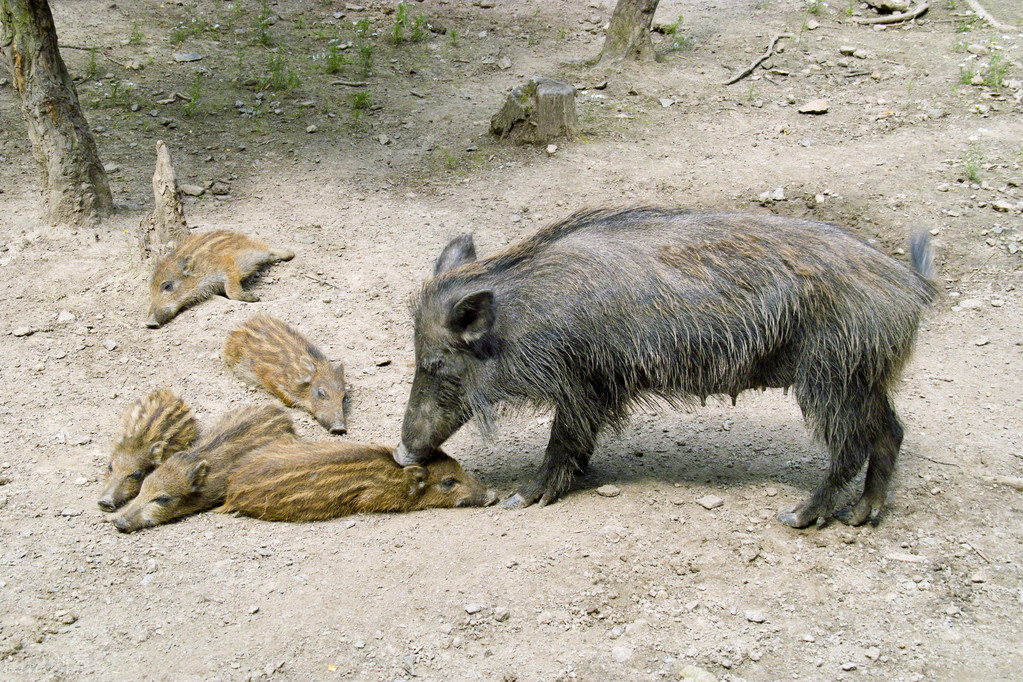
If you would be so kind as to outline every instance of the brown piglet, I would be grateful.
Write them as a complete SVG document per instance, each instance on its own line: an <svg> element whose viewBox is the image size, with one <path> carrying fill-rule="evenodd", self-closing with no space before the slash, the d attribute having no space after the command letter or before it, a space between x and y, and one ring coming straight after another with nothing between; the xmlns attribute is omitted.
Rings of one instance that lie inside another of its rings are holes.
<svg viewBox="0 0 1023 682"><path fill-rule="evenodd" d="M104 491L98 502L99 507L106 511L113 511L137 495L144 479L168 457L189 447L198 435L197 422L189 406L171 389L158 389L132 403L124 413L119 434L114 444L110 461L108 465Z"/></svg>
<svg viewBox="0 0 1023 682"><path fill-rule="evenodd" d="M404 512L432 508L486 506L496 501L497 495L468 473L454 459L439 451L422 465L402 468L394 462L391 447L328 442L304 442L295 440L277 442L247 457L230 475L224 505L215 511L232 512L269 521L316 521L357 513L386 512Z"/></svg>
<svg viewBox="0 0 1023 682"><path fill-rule="evenodd" d="M262 241L237 233L226 231L215 231L208 233L195 233L185 238L177 248L157 263L150 284L151 302L146 326L156 328L166 323L185 307L205 300L216 294L225 294L229 299L252 302L259 299L254 294L243 291L242 281L254 274L264 265L293 258L294 254L289 250L272 248Z"/></svg>
<svg viewBox="0 0 1023 682"><path fill-rule="evenodd" d="M112 522L119 531L128 533L168 522L176 518L215 507L223 501L229 474L243 456L281 439L292 440L295 436L291 421L281 408L276 406L241 408L228 412L190 449L170 456L151 474L145 478L138 494Z"/></svg>
<svg viewBox="0 0 1023 682"><path fill-rule="evenodd" d="M308 411L332 434L346 434L346 424L343 406L345 395L345 382L342 364L332 365L319 350L297 331L280 320L267 316L261 315L252 318L230 334L226 342L223 353L226 364L245 382L264 387L288 406L298 406Z"/></svg>

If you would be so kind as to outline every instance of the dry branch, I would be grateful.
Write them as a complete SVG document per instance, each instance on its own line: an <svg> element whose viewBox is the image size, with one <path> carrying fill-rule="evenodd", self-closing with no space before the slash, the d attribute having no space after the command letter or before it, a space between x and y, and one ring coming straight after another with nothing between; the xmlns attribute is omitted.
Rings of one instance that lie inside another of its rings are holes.
<svg viewBox="0 0 1023 682"><path fill-rule="evenodd" d="M910 21L918 17L928 10L928 3L922 2L911 10L905 13L895 13L888 15L870 18L866 18L858 17L854 18L855 22L862 25L871 25L892 24Z"/></svg>
<svg viewBox="0 0 1023 682"><path fill-rule="evenodd" d="M1019 29L1016 26L1003 24L994 19L992 15L980 4L978 0L966 0L966 2L975 14L997 30L1002 31L1014 31Z"/></svg>
<svg viewBox="0 0 1023 682"><path fill-rule="evenodd" d="M771 41L765 53L751 64L747 69L724 83L724 85L730 85L735 83L749 75L761 64L772 56L778 41L785 38L793 38L792 34L784 33L775 36Z"/></svg>

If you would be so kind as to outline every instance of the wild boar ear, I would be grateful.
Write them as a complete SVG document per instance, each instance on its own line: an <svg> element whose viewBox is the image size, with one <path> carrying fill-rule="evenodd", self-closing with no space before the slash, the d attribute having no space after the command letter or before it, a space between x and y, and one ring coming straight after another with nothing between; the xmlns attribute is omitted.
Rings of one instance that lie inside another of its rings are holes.
<svg viewBox="0 0 1023 682"><path fill-rule="evenodd" d="M152 445L149 450L148 455L150 462L153 466L157 466L162 463L164 451L167 444L166 441L161 440Z"/></svg>
<svg viewBox="0 0 1023 682"><path fill-rule="evenodd" d="M179 268L182 275L187 276L192 275L193 259L191 255L184 255L179 258Z"/></svg>
<svg viewBox="0 0 1023 682"><path fill-rule="evenodd" d="M299 377L298 382L300 388L306 388L311 382L316 372L316 368L310 360L304 357L301 364L302 376Z"/></svg>
<svg viewBox="0 0 1023 682"><path fill-rule="evenodd" d="M416 497L425 489L428 473L425 467L417 465L408 466L403 468L405 480L408 491L409 497Z"/></svg>
<svg viewBox="0 0 1023 682"><path fill-rule="evenodd" d="M465 234L451 241L443 250L435 264L434 272L435 276L462 265L476 260L476 254L472 234Z"/></svg>
<svg viewBox="0 0 1023 682"><path fill-rule="evenodd" d="M465 296L452 306L448 313L446 323L449 330L460 337L466 343L470 344L480 339L492 328L495 317L493 292L486 290L482 290Z"/></svg>
<svg viewBox="0 0 1023 682"><path fill-rule="evenodd" d="M193 491L199 490L205 482L208 472L209 467L207 462L204 459L194 466L189 473L190 482Z"/></svg>

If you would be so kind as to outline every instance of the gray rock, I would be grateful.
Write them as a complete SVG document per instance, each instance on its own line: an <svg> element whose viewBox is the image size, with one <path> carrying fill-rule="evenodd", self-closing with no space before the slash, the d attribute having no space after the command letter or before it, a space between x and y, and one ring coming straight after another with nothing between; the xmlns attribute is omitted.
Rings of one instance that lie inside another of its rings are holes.
<svg viewBox="0 0 1023 682"><path fill-rule="evenodd" d="M66 508L61 511L60 515L64 517L76 517L82 514L83 510L78 509Z"/></svg>
<svg viewBox="0 0 1023 682"><path fill-rule="evenodd" d="M616 497L621 494L621 490L617 486L609 484L600 486L596 490L597 494L604 497Z"/></svg>
<svg viewBox="0 0 1023 682"><path fill-rule="evenodd" d="M192 51L188 52L176 52L171 55L174 61L178 63L200 61L203 57L197 52Z"/></svg>
<svg viewBox="0 0 1023 682"><path fill-rule="evenodd" d="M201 186L192 184L183 184L179 186L179 188L182 194L189 196L196 197L203 195L206 189Z"/></svg>
<svg viewBox="0 0 1023 682"><path fill-rule="evenodd" d="M766 621L766 617L764 615L761 611L752 610L750 611L746 611L745 614L747 621L754 623L763 623Z"/></svg>
<svg viewBox="0 0 1023 682"><path fill-rule="evenodd" d="M71 312L66 310L62 310L58 315L57 319L57 323L62 325L72 323L77 321L77 317Z"/></svg>
<svg viewBox="0 0 1023 682"><path fill-rule="evenodd" d="M33 334L36 330L30 327L20 327L13 329L11 333L16 337L24 337Z"/></svg>
<svg viewBox="0 0 1023 682"><path fill-rule="evenodd" d="M626 663L633 657L633 651L631 647L624 645L617 645L612 648L611 653L615 660L620 663Z"/></svg>
<svg viewBox="0 0 1023 682"><path fill-rule="evenodd" d="M716 495L707 495L698 499L696 503L708 510L711 510L720 507L724 504L724 500Z"/></svg>
<svg viewBox="0 0 1023 682"><path fill-rule="evenodd" d="M827 100L821 98L809 101L805 103L798 108L798 113L813 115L820 115L828 112L829 104Z"/></svg>
<svg viewBox="0 0 1023 682"><path fill-rule="evenodd" d="M469 603L464 606L466 613L472 615L480 612L482 609L481 605L476 603Z"/></svg>
<svg viewBox="0 0 1023 682"><path fill-rule="evenodd" d="M105 349L109 351L114 351L118 346L117 342L111 339L106 339L101 343Z"/></svg>
<svg viewBox="0 0 1023 682"><path fill-rule="evenodd" d="M704 669L694 665L688 665L681 668L679 678L680 682L717 682L716 676Z"/></svg>
<svg viewBox="0 0 1023 682"><path fill-rule="evenodd" d="M507 608L503 607L498 607L494 609L493 617L495 621L500 622L504 622L508 620L510 614Z"/></svg>
<svg viewBox="0 0 1023 682"><path fill-rule="evenodd" d="M318 127L314 124L310 124L310 125L306 127L306 132L312 134L312 133L316 133L318 131Z"/></svg>
<svg viewBox="0 0 1023 682"><path fill-rule="evenodd" d="M501 57L497 63L498 67L502 70L509 70L512 66L512 62L510 58L506 57Z"/></svg>

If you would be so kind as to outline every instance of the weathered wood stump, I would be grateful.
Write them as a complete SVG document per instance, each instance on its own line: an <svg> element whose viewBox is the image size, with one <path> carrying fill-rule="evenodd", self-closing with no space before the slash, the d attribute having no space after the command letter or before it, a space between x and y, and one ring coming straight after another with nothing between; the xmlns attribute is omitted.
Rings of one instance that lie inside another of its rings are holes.
<svg viewBox="0 0 1023 682"><path fill-rule="evenodd" d="M491 118L491 132L501 138L524 143L545 144L562 137L573 138L578 134L579 126L574 102L575 96L575 86L544 77L535 76L526 84L516 87L509 95L501 110Z"/></svg>
<svg viewBox="0 0 1023 682"><path fill-rule="evenodd" d="M138 234L139 246L143 258L153 255L159 256L173 249L189 233L181 198L169 151L163 141L157 141L156 145L157 159L152 183L154 194L154 211L140 221Z"/></svg>

